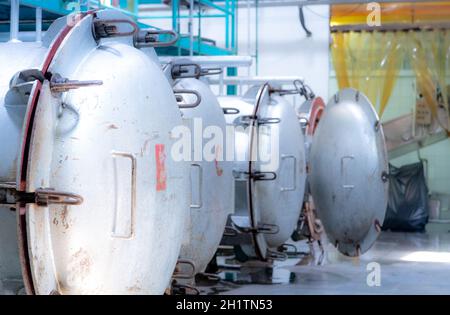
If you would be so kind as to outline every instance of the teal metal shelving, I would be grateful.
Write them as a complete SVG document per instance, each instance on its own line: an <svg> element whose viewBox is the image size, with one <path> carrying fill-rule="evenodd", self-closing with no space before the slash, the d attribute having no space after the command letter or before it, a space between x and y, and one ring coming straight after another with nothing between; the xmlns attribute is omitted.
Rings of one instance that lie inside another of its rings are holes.
<svg viewBox="0 0 450 315"><path fill-rule="evenodd" d="M236 26L236 14L237 8L236 4L237 0L226 0L220 5L210 0L194 0L195 5L198 10L190 16L187 14L179 14L186 5L186 1L174 0L171 1L171 10L162 11L161 14L146 14L140 11L141 5L159 5L163 4L163 0L20 0L20 5L28 10L25 10L27 17L34 17L31 8L41 7L49 20L58 16L66 15L76 11L85 11L89 9L106 8L110 8L121 11L135 19L142 28L157 28L147 23L147 21L158 20L165 20L170 19L173 30L180 34L180 38L174 46L165 48L158 49L158 53L162 55L232 55L237 53ZM202 38L201 33L201 26L196 36L181 34L180 28L181 20L191 18L195 19L200 25L204 19L223 19L225 22L223 37L210 39ZM5 9L10 2L6 0L0 0L0 6L3 6L3 11L0 11L0 15L6 15L7 13ZM27 25L21 24L21 30L31 30L32 25ZM217 41L222 39L225 44L222 48L215 44ZM1 27L0 31L6 31L8 26L4 22ZM205 12L205 10L214 12ZM4 16L1 17L5 20Z"/></svg>

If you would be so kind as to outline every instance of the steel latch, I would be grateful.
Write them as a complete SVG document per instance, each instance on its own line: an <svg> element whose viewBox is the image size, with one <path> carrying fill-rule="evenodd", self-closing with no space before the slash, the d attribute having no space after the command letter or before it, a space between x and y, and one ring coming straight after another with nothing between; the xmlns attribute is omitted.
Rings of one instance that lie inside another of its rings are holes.
<svg viewBox="0 0 450 315"><path fill-rule="evenodd" d="M230 107L224 107L222 108L224 115L235 115L240 113L239 109Z"/></svg>
<svg viewBox="0 0 450 315"><path fill-rule="evenodd" d="M243 234L251 233L272 234L276 234L280 231L278 226L274 224L260 223L255 227L245 226L239 226L234 223L232 223L232 228L238 232L239 233L245 233Z"/></svg>
<svg viewBox="0 0 450 315"><path fill-rule="evenodd" d="M27 204L37 204L35 205L46 207L52 204L73 205L79 205L83 203L83 199L82 196L69 192L56 191L55 189L51 188L40 188L33 192L29 192L17 191L16 188L11 185L0 185L0 204L14 205L18 203Z"/></svg>
<svg viewBox="0 0 450 315"><path fill-rule="evenodd" d="M288 256L286 253L284 253L272 250L268 250L267 253L268 258L272 259L273 260L283 261L287 260Z"/></svg>
<svg viewBox="0 0 450 315"><path fill-rule="evenodd" d="M196 269L195 264L192 260L186 259L179 259L175 268L175 270L172 276L173 279L193 279L195 276ZM186 265L190 268L190 272L186 273L185 273L180 270L182 265Z"/></svg>
<svg viewBox="0 0 450 315"><path fill-rule="evenodd" d="M260 125L274 124L278 124L281 122L281 118L273 118L267 117L265 118L259 117L256 115L243 115L238 118L236 122L237 125L247 126L256 121L257 125Z"/></svg>
<svg viewBox="0 0 450 315"><path fill-rule="evenodd" d="M192 63L178 63L172 65L171 71L171 75L173 79L192 78L200 78L201 76L212 75L217 75L222 73L222 68L201 68L198 64Z"/></svg>
<svg viewBox="0 0 450 315"><path fill-rule="evenodd" d="M53 74L50 80L50 89L52 93L59 93L66 92L70 90L85 87L102 85L104 81L98 80L89 80L85 81L71 80L67 78L63 78L61 75L57 74Z"/></svg>
<svg viewBox="0 0 450 315"><path fill-rule="evenodd" d="M174 279L171 285L170 292L171 295L200 295L200 291L195 287L187 284L183 284L179 283L175 280Z"/></svg>
<svg viewBox="0 0 450 315"><path fill-rule="evenodd" d="M178 41L179 37L177 33L171 30L140 30L135 37L135 41L134 44L136 48L155 47L167 47L172 46ZM169 37L169 40L164 40L159 37L166 35L165 37Z"/></svg>
<svg viewBox="0 0 450 315"><path fill-rule="evenodd" d="M299 94L300 96L304 96L306 100L310 100L314 98L315 97L315 93L313 92L309 86L304 83L304 80L300 80L298 79L293 81L293 86L295 87L291 89L281 88L272 88L270 89L270 93L277 93L280 95L290 95Z"/></svg>
<svg viewBox="0 0 450 315"><path fill-rule="evenodd" d="M133 36L138 33L138 28L137 24L130 20L126 19L97 19L99 18L93 20L92 28L92 32L95 40L97 41L102 38L119 37ZM119 32L117 24L127 24L131 26L133 30L126 32Z"/></svg>
<svg viewBox="0 0 450 315"><path fill-rule="evenodd" d="M180 89L179 90L175 89L173 91L175 95L179 108L183 109L190 108L194 108L200 105L202 99L200 93L194 90ZM184 100L183 94L194 95L196 98L194 102L190 103L185 103L185 98Z"/></svg>

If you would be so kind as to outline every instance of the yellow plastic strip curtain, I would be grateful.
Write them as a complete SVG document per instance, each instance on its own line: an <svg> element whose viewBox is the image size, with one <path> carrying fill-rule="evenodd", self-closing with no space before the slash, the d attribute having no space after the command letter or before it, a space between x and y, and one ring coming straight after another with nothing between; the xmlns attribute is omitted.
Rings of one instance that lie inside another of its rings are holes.
<svg viewBox="0 0 450 315"><path fill-rule="evenodd" d="M380 64L381 70L382 68L383 87L381 91L379 113L380 116L382 116L387 105L390 97L394 88L396 82L402 65L404 53L404 49L407 38L406 40L404 33L393 32L395 33L385 32L382 40L386 42L386 53Z"/></svg>
<svg viewBox="0 0 450 315"><path fill-rule="evenodd" d="M443 128L449 129L450 124L449 105L447 84L448 66L448 61L450 46L450 35L449 30L436 30L429 32L430 35L432 54L429 58L430 59L429 66L434 66L434 72L436 76L440 94L438 101L439 106L442 106L443 110L446 114L447 120L440 125L444 124Z"/></svg>
<svg viewBox="0 0 450 315"><path fill-rule="evenodd" d="M436 92L437 92L437 76L434 72L434 66L429 66L433 61L432 55L427 47L431 47L429 32L409 31L409 47L407 55L410 57L411 66L414 72L416 80L416 88L418 93L424 98L425 102L429 107L434 118L438 119L438 104Z"/></svg>
<svg viewBox="0 0 450 315"><path fill-rule="evenodd" d="M337 32L332 34L332 46L331 44L332 57L339 89L350 87L350 83L348 75L347 68L346 53L347 49L345 45L345 39L344 37L346 33Z"/></svg>
<svg viewBox="0 0 450 315"><path fill-rule="evenodd" d="M361 31L363 32L339 32L333 33L332 56L339 88L340 89L351 87L359 90L367 96L376 109L379 102L383 111L391 94L396 81L401 64L398 41L395 34L387 33Z"/></svg>
<svg viewBox="0 0 450 315"><path fill-rule="evenodd" d="M365 37L364 43L363 58L359 59L363 62L358 63L358 67L363 70L360 74L360 84L361 90L370 100L375 108L378 104L380 79L379 72L384 50L386 44L383 39L384 34L376 32L364 32L360 33Z"/></svg>

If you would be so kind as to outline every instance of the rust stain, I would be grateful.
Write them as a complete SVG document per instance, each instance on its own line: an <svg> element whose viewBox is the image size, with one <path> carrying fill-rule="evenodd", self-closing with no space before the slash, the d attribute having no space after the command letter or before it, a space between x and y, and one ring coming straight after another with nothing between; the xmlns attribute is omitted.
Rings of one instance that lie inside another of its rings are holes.
<svg viewBox="0 0 450 315"><path fill-rule="evenodd" d="M69 270L68 275L68 282L69 286L75 283L76 280L79 279L83 280L85 278L89 275L92 264L92 260L86 250L81 248L73 254L68 265Z"/></svg>
<svg viewBox="0 0 450 315"><path fill-rule="evenodd" d="M215 160L214 160L217 177L218 175L219 177L223 175L223 168L220 167L218 160L220 159L221 155L221 146L217 145L215 147Z"/></svg>
<svg viewBox="0 0 450 315"><path fill-rule="evenodd" d="M67 217L68 215L68 211L67 206L65 206L62 211L60 215L61 223L62 225L66 230L69 229L70 225L69 226L69 221Z"/></svg>
<svg viewBox="0 0 450 315"><path fill-rule="evenodd" d="M156 190L159 191L165 191L167 187L167 176L165 164L166 155L165 152L165 145L163 144L156 144L155 147L156 169Z"/></svg>
<svg viewBox="0 0 450 315"><path fill-rule="evenodd" d="M131 293L137 293L141 291L142 291L141 285L139 281L136 282L138 283L136 283L132 286L131 287L127 287L126 290Z"/></svg>

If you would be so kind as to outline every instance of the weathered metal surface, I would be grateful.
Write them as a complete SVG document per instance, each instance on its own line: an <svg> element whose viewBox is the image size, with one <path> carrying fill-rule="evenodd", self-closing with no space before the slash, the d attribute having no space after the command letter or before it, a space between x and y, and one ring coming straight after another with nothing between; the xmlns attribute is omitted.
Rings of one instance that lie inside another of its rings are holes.
<svg viewBox="0 0 450 315"><path fill-rule="evenodd" d="M260 88L250 92L244 99L224 97L220 99L221 106L225 108L237 108L240 113L226 116L228 124L242 125L245 117L257 117L260 123L257 141L254 145L262 152L271 152L270 160L260 159L250 162L255 157L251 155L252 129L238 129L235 135L235 172L239 175L235 183L235 197L236 201L234 223L245 228L245 221L253 229L254 241L257 256L262 259L267 259L271 250L281 245L288 239L295 228L300 212L304 194L306 174L303 135L293 108L284 98L274 94L269 95ZM265 174L262 178L258 175L255 179L255 174ZM246 177L241 174L251 175ZM259 104L255 105L257 99Z"/></svg>
<svg viewBox="0 0 450 315"><path fill-rule="evenodd" d="M27 138L28 155L25 164L24 182L18 186L30 193L46 186L83 196L83 203L79 205L65 205L51 204L47 207L29 204L19 212L26 214L26 222L20 215L18 223L27 233L22 235L24 250L29 250L33 288L36 294L49 294L56 292L63 294L161 294L169 284L178 256L189 203L189 164L172 160L170 149L175 140L170 131L182 123L179 110L171 88L158 66L132 46L133 38L122 37L103 41L98 46L92 35L92 16L87 16L68 32L48 64L49 71L73 80L101 80L104 85L82 88L64 93L51 93L49 81L44 81L32 121L32 133ZM118 13L99 12L99 18L115 18ZM8 152L1 146L1 153Z"/></svg>
<svg viewBox="0 0 450 315"><path fill-rule="evenodd" d="M216 98L206 84L196 79L178 79L173 87L178 90L193 90L200 94L201 101L198 107L187 109L182 109L183 118L191 133L192 154L191 171L191 199L190 218L187 225L187 238L181 249L180 258L192 260L195 265L195 273L203 272L215 253L222 237L228 215L233 211L233 196L232 192L233 186L232 161L226 161L225 140L220 134L226 136L226 124L223 112ZM202 136L201 142L194 136L200 132ZM212 156L204 156L203 151ZM185 101L191 103L190 98Z"/></svg>
<svg viewBox="0 0 450 315"><path fill-rule="evenodd" d="M339 92L328 104L315 133L311 149L311 165L310 182L312 194L321 221L330 240L338 249L342 253L349 256L357 256L368 250L377 238L380 226L384 219L387 204L388 192L387 174L388 170L388 163L383 131L377 115L369 101L363 94L353 89L346 89Z"/></svg>

